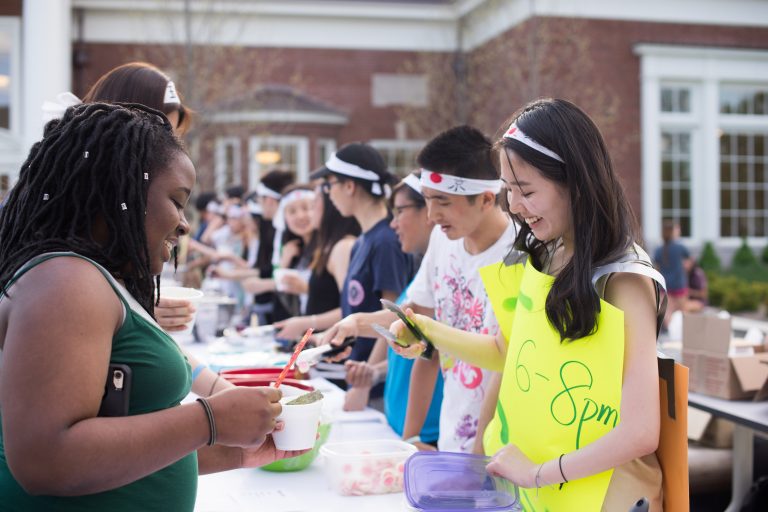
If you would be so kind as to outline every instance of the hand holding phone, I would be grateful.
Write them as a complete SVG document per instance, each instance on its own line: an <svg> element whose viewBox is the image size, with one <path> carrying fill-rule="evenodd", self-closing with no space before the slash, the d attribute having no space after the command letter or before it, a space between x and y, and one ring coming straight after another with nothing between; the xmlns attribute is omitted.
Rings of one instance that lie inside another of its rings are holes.
<svg viewBox="0 0 768 512"><path fill-rule="evenodd" d="M398 305L386 299L381 299L380 301L385 308L395 313L398 317L406 326L417 340L425 343L426 348L421 355L422 358L427 359L431 359L434 351L434 346L432 343L421 330L405 313ZM402 346L402 343L397 343Z"/></svg>

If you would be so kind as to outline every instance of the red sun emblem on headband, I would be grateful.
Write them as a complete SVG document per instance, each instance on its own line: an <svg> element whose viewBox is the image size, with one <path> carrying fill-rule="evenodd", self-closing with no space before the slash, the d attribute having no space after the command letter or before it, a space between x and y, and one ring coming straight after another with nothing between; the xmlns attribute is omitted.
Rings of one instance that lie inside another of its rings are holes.
<svg viewBox="0 0 768 512"><path fill-rule="evenodd" d="M434 183L440 183L442 180L442 176L436 173L431 173L430 176L430 181L432 181Z"/></svg>
<svg viewBox="0 0 768 512"><path fill-rule="evenodd" d="M515 126L511 126L506 135L515 135L513 134L517 131L517 127Z"/></svg>

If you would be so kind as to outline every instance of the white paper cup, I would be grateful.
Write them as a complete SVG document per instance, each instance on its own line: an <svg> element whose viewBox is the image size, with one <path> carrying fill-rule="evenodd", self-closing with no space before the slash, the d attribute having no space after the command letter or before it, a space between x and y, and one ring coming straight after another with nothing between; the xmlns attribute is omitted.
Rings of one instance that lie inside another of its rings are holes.
<svg viewBox="0 0 768 512"><path fill-rule="evenodd" d="M204 293L198 289L182 287L160 287L160 294L161 298L174 299L181 299L186 300L195 305L195 312L192 313L192 320L191 320L185 324L185 330L175 331L180 334L190 333L194 325L197 312L197 305L203 297Z"/></svg>
<svg viewBox="0 0 768 512"><path fill-rule="evenodd" d="M272 433L273 438L276 448L280 450L301 450L313 448L316 441L323 399L304 405L285 405L285 403L296 398L295 396L284 396L280 401L283 407L280 416L276 419L285 423L283 430Z"/></svg>
<svg viewBox="0 0 768 512"><path fill-rule="evenodd" d="M299 277L301 276L300 272L294 269L286 268L279 268L273 270L273 277L275 281L276 290L281 292L285 290L285 286L283 282L283 278L290 275Z"/></svg>

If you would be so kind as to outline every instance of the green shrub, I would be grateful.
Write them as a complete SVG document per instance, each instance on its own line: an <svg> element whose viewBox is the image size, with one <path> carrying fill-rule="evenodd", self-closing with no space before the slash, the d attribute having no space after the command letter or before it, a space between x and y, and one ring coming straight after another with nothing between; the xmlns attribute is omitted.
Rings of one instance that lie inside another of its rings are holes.
<svg viewBox="0 0 768 512"><path fill-rule="evenodd" d="M703 247L699 262L700 267L707 272L716 272L721 270L721 263L712 243L707 241Z"/></svg>
<svg viewBox="0 0 768 512"><path fill-rule="evenodd" d="M763 250L761 254L761 262L768 265L768 244Z"/></svg>
<svg viewBox="0 0 768 512"><path fill-rule="evenodd" d="M731 266L732 270L738 267L751 267L758 263L759 263L753 252L747 243L746 238L742 238L742 243L741 245L734 255Z"/></svg>

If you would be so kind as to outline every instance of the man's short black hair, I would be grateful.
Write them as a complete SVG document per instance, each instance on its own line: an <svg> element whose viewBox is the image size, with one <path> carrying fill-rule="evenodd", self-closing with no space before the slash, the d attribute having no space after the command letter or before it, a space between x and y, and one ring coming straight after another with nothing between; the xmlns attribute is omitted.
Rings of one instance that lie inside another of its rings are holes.
<svg viewBox="0 0 768 512"><path fill-rule="evenodd" d="M428 171L473 179L484 179L488 180L499 179L499 172L494 163L494 154L491 141L480 131L468 125L461 125L445 131L439 134L426 144L417 157L417 161L420 167Z"/></svg>

